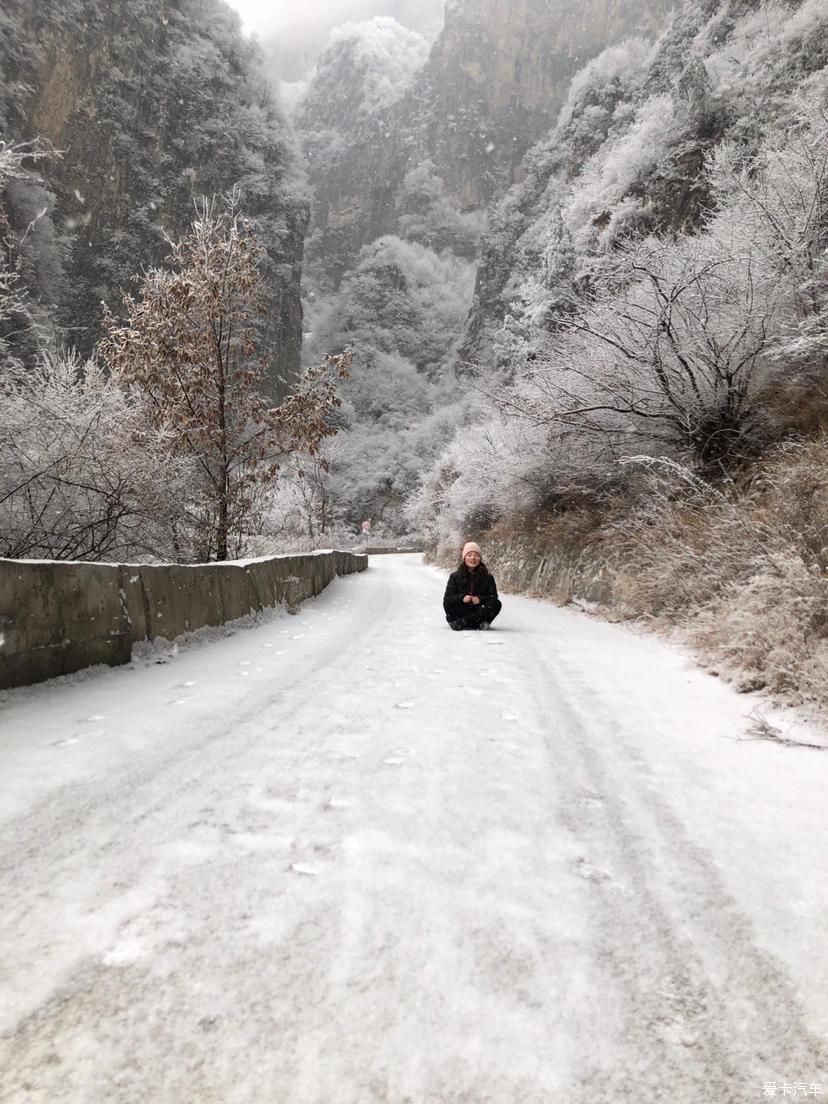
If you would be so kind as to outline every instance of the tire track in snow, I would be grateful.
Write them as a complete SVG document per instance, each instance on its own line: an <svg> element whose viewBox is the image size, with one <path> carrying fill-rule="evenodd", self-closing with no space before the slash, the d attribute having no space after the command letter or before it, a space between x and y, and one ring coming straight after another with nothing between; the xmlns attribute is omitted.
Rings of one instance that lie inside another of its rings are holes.
<svg viewBox="0 0 828 1104"><path fill-rule="evenodd" d="M708 852L694 844L668 801L652 791L633 723L620 721L601 703L609 682L556 653L552 607L520 614L491 634L451 634L431 615L439 584L427 569L389 565L388 580L348 580L342 592L360 593L361 609L334 617L338 640L297 645L314 691L281 683L270 690L250 678L250 701L199 731L141 752L96 779L62 788L25 822L28 860L11 846L0 888L4 901L32 893L19 956L45 962L55 983L0 1043L0 1099L11 1104L125 1104L190 1099L212 1104L509 1104L754 1101L762 1096L762 1073L819 1078L818 1059L783 970L753 947L749 923L726 894ZM60 928L77 896L85 914L101 911L106 932L61 965Z"/></svg>
<svg viewBox="0 0 828 1104"><path fill-rule="evenodd" d="M537 677L532 680L538 712L556 718L549 750L569 773L573 785L560 813L561 822L586 851L577 871L589 884L598 922L599 945L595 950L615 988L609 1026L625 1052L624 1069L595 1055L572 1100L634 1099L682 1101L714 1100L732 1104L758 1099L764 1081L802 1080L824 1082L828 1066L824 1044L809 1031L791 983L780 964L756 947L749 920L728 895L711 858L689 840L681 821L648 781L645 758L633 745L635 732L621 745L624 724L610 712L601 711L601 690L555 653L524 649L527 661L536 664Z"/></svg>

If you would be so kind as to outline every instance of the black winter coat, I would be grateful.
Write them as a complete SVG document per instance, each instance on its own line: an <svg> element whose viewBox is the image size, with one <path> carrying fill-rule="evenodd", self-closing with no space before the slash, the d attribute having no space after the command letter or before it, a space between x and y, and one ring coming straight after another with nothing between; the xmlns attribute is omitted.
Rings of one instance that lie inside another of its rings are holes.
<svg viewBox="0 0 828 1104"><path fill-rule="evenodd" d="M475 571L467 573L457 570L449 576L442 606L449 621L463 617L474 609L479 610L485 608L498 600L498 593L494 577L488 573L480 578ZM470 594L480 598L480 606L464 603L463 597Z"/></svg>

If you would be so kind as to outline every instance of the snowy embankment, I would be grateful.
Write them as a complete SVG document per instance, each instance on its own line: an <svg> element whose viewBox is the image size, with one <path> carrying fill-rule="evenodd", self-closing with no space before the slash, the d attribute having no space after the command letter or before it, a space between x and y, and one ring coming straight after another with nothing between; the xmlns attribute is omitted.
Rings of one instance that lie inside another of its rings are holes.
<svg viewBox="0 0 828 1104"><path fill-rule="evenodd" d="M204 1100L290 1104L437 1104L547 1104L551 1101L759 1101L768 1082L828 1086L824 1036L828 1028L828 880L825 875L828 753L743 740L753 705L656 640L525 598L510 598L491 633L450 633L440 614L443 576L413 556L374 559L365 575L338 581L299 613L154 663L95 673L7 694L0 704L0 978L0 1101L6 1104ZM824 743L825 735L767 710L788 736Z"/></svg>

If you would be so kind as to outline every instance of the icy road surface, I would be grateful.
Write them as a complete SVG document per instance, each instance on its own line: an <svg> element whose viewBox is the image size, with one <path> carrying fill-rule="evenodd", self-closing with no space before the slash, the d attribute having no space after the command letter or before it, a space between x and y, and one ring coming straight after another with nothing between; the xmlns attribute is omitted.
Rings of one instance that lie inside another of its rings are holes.
<svg viewBox="0 0 828 1104"><path fill-rule="evenodd" d="M374 558L367 574L339 581L299 613L156 663L94 674L9 694L0 706L0 1096L4 1104L555 1104L754 1102L796 1084L828 1096L828 879L826 871L828 753L739 740L753 700L741 697L658 641L529 599L509 598L492 633L451 633L440 612L444 576L413 557Z"/></svg>

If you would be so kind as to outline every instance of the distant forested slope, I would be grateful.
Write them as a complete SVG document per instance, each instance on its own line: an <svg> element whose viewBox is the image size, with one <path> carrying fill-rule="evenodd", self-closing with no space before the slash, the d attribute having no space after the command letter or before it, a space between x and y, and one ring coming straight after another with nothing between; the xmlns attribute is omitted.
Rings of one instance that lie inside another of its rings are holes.
<svg viewBox="0 0 828 1104"><path fill-rule="evenodd" d="M314 201L306 256L310 360L348 343L354 348L353 381L345 390L341 435L331 458L330 490L349 526L369 517L397 529L406 527L401 507L420 477L468 414L456 404L453 370L469 310L486 210L522 173L521 158L556 119L573 73L606 45L633 32L656 34L664 25L673 0L635 0L622 6L593 2L525 0L510 3L457 0L447 6L445 27L434 44L386 17L335 31L293 118L306 154Z"/></svg>

